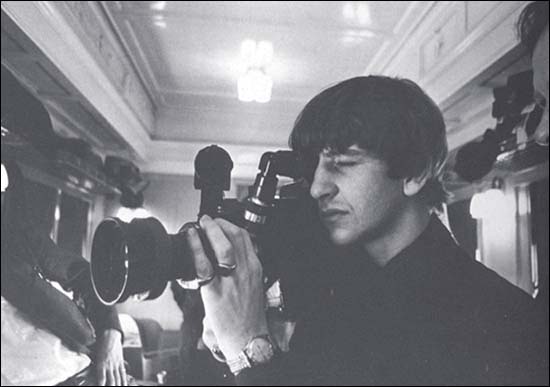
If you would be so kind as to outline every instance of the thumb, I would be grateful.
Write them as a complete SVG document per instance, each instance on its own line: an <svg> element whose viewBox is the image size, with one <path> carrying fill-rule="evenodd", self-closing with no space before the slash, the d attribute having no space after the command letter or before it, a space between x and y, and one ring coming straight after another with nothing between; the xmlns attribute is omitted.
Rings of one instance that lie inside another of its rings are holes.
<svg viewBox="0 0 550 387"><path fill-rule="evenodd" d="M203 320L203 331L202 338L205 345L211 350L217 348L218 344L217 343L217 339L214 332L211 328L208 320L206 316Z"/></svg>
<svg viewBox="0 0 550 387"><path fill-rule="evenodd" d="M207 318L205 317L203 320L203 329L202 340L205 346L209 349L212 354L217 360L221 362L225 362L225 359L219 347L217 339L213 330L211 329Z"/></svg>

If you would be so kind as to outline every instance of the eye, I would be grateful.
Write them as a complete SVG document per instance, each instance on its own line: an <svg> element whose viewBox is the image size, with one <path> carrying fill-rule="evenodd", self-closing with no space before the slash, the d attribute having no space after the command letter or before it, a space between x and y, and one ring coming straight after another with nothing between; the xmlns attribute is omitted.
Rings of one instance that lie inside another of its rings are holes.
<svg viewBox="0 0 550 387"><path fill-rule="evenodd" d="M343 166L343 167L347 166L351 166L356 165L356 162L352 161L338 161L335 163L339 166Z"/></svg>
<svg viewBox="0 0 550 387"><path fill-rule="evenodd" d="M334 166L339 168L346 167L350 167L355 165L358 163L354 160L343 160L335 159L334 162Z"/></svg>

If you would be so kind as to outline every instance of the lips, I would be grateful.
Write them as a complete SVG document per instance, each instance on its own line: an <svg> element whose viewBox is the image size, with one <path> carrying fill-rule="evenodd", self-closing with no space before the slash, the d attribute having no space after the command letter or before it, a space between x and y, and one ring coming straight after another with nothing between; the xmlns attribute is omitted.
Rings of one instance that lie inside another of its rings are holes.
<svg viewBox="0 0 550 387"><path fill-rule="evenodd" d="M327 209L325 210L321 210L320 213L321 218L326 221L333 221L346 214L347 214L347 212L343 210L335 209Z"/></svg>

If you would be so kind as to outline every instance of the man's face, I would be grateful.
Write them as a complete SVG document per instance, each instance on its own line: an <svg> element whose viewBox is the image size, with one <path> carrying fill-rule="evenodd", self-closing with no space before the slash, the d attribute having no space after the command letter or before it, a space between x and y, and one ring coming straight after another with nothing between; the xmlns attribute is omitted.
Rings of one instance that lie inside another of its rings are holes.
<svg viewBox="0 0 550 387"><path fill-rule="evenodd" d="M549 109L548 105L549 103L549 30L547 25L535 47L532 58L533 76L533 80L535 92L535 98L538 104L544 107L544 113L540 123L535 132L535 139L542 144L548 144L549 130Z"/></svg>
<svg viewBox="0 0 550 387"><path fill-rule="evenodd" d="M382 236L390 224L401 211L406 198L403 192L403 181L399 179L392 179L387 176L387 164L368 155L366 151L354 145L342 154L325 151L321 152L310 190L311 195L317 200L322 220L329 232L333 242L338 245L347 245L358 241L367 243L371 240Z"/></svg>

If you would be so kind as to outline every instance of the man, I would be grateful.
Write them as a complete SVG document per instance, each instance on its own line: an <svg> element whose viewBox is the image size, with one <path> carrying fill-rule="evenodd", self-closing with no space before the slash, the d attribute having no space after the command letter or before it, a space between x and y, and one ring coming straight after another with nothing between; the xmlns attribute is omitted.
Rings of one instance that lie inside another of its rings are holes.
<svg viewBox="0 0 550 387"><path fill-rule="evenodd" d="M529 50L532 59L533 75L533 81L535 93L535 99L538 105L543 109L543 113L541 121L535 133L534 137L539 144L548 145L549 129L548 112L549 94L549 4L547 1L537 1L529 4L523 11L518 21L518 30L521 42Z"/></svg>
<svg viewBox="0 0 550 387"><path fill-rule="evenodd" d="M544 383L544 357L538 344L536 312L532 300L528 296L470 258L457 246L448 232L432 213L446 197L438 179L446 154L445 125L437 106L413 82L373 76L349 79L324 91L307 104L297 121L291 137L291 146L315 164L310 191L318 205L321 217L333 243L344 248L335 265L329 269L322 303L306 312L297 325L289 353L281 356L272 346L264 313L261 266L246 232L222 220L200 219L219 261L238 264L233 276L216 278L201 289L207 318L220 348L240 383L325 384L520 384ZM193 231L189 240L195 252L199 277L208 278L212 270Z"/></svg>
<svg viewBox="0 0 550 387"><path fill-rule="evenodd" d="M369 75L346 80L322 92L306 105L298 119L291 135L290 145L314 164L310 193L317 202L320 215L333 243L343 251L326 270L326 286L319 290L321 302L313 303L297 323L288 354L279 354L270 339L265 315L262 288L262 269L248 234L224 220L203 217L200 222L220 262L238 265L232 276L216 278L201 288L207 322L239 384L392 384L446 385L451 384L530 384L547 383L548 368L539 334L538 315L531 298L465 254L433 213L446 197L439 177L447 152L443 117L434 102L412 81ZM190 231L189 242L194 252L199 278L209 278L213 271L195 231Z"/></svg>
<svg viewBox="0 0 550 387"><path fill-rule="evenodd" d="M39 234L27 220L22 176L16 164L2 158L2 303L2 385L127 385L122 352L122 333L115 309L102 306L96 299L91 286L88 262L82 258L61 250L47 237ZM46 279L59 282L65 289L73 291L86 304L79 308L75 303L52 286Z"/></svg>

